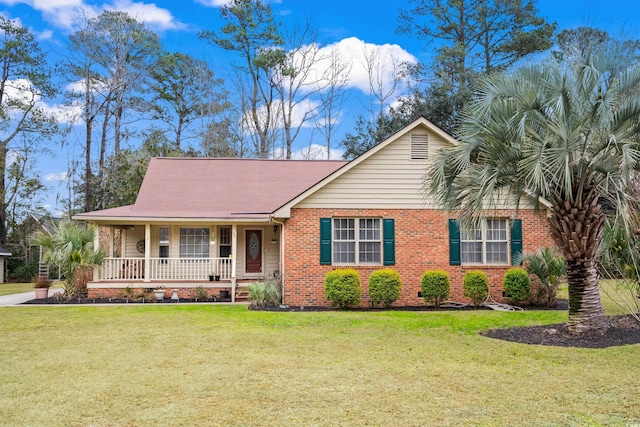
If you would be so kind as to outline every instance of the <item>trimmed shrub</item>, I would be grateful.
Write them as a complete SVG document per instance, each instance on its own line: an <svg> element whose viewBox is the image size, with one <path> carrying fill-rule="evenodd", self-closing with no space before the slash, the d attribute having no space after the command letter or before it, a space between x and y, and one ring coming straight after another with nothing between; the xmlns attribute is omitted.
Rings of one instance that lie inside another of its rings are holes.
<svg viewBox="0 0 640 427"><path fill-rule="evenodd" d="M268 281L264 282L254 282L248 286L248 298L250 302L250 306L253 308L258 308L278 306L281 301L281 287L274 281Z"/></svg>
<svg viewBox="0 0 640 427"><path fill-rule="evenodd" d="M425 301L433 303L438 309L441 303L450 297L450 281L448 273L443 270L430 270L425 272L421 280L421 288L422 296Z"/></svg>
<svg viewBox="0 0 640 427"><path fill-rule="evenodd" d="M325 291L326 299L332 302L332 305L341 308L346 308L360 304L362 292L360 281L360 275L355 269L337 269L327 273L325 277Z"/></svg>
<svg viewBox="0 0 640 427"><path fill-rule="evenodd" d="M401 292L401 280L398 272L389 268L384 268L373 272L370 276L369 281L369 294L373 306L380 304L387 308L391 306L394 302L400 298Z"/></svg>
<svg viewBox="0 0 640 427"><path fill-rule="evenodd" d="M477 270L473 270L465 273L463 281L464 296L470 298L476 307L483 303L487 298L489 294L488 278L485 272Z"/></svg>
<svg viewBox="0 0 640 427"><path fill-rule="evenodd" d="M511 268L504 274L503 283L505 296L509 298L511 302L516 303L528 300L530 296L531 284L528 272L522 268Z"/></svg>

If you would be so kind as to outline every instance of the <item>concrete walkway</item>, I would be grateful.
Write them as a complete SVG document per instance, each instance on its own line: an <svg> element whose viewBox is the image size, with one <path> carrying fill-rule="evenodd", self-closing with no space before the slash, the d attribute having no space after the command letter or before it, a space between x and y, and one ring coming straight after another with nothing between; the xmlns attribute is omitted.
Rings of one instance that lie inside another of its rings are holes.
<svg viewBox="0 0 640 427"><path fill-rule="evenodd" d="M27 301L35 299L35 291L31 291L29 292L0 296L0 306L7 306L18 305L23 303ZM63 292L63 288L49 288L49 296L59 293Z"/></svg>

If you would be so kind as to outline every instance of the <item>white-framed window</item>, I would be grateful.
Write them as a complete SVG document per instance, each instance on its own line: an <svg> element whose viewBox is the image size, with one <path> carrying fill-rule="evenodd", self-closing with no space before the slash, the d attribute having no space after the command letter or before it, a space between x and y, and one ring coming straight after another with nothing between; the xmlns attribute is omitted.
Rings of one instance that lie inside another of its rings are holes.
<svg viewBox="0 0 640 427"><path fill-rule="evenodd" d="M209 228L204 228L192 227L190 228L180 228L180 258L209 258Z"/></svg>
<svg viewBox="0 0 640 427"><path fill-rule="evenodd" d="M159 258L169 258L169 227L159 227Z"/></svg>
<svg viewBox="0 0 640 427"><path fill-rule="evenodd" d="M506 219L497 219L487 219L474 229L460 230L461 256L462 264L481 264L504 265L508 264L508 237L507 227L508 223Z"/></svg>
<svg viewBox="0 0 640 427"><path fill-rule="evenodd" d="M381 226L381 219L377 218L333 218L333 264L340 264L367 265L380 265L382 261Z"/></svg>
<svg viewBox="0 0 640 427"><path fill-rule="evenodd" d="M227 226L224 226L219 228L219 256L222 258L228 258L231 254L231 227Z"/></svg>

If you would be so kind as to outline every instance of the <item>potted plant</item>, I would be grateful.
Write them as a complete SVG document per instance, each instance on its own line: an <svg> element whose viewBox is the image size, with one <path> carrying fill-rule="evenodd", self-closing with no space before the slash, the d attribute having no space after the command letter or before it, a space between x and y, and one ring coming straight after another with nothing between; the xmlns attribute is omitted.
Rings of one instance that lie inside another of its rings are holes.
<svg viewBox="0 0 640 427"><path fill-rule="evenodd" d="M161 301L164 299L165 293L164 289L162 288L157 288L153 290L154 295L157 301Z"/></svg>
<svg viewBox="0 0 640 427"><path fill-rule="evenodd" d="M52 280L47 276L43 275L39 275L33 278L34 283L35 295L36 299L44 299L48 298L48 291L52 284Z"/></svg>

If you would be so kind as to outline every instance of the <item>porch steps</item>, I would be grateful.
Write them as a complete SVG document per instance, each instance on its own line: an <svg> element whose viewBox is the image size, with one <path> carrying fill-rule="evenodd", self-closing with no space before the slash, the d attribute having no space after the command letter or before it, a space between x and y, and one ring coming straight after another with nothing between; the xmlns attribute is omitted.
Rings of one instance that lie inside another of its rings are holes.
<svg viewBox="0 0 640 427"><path fill-rule="evenodd" d="M236 290L236 295L235 300L238 301L248 301L249 297L249 292L247 288L245 287L237 287Z"/></svg>

